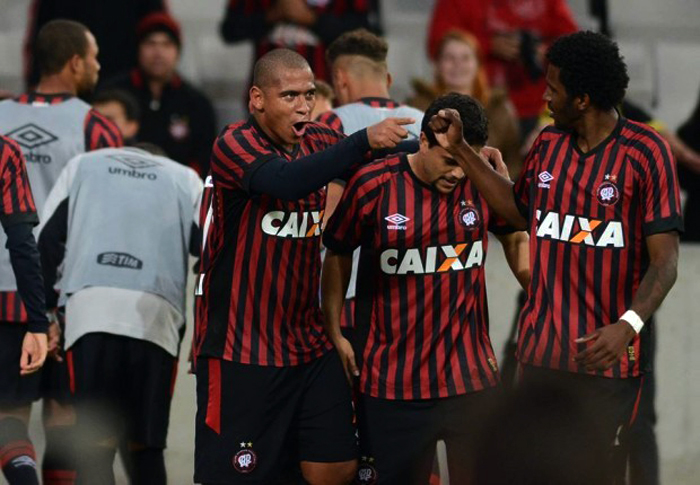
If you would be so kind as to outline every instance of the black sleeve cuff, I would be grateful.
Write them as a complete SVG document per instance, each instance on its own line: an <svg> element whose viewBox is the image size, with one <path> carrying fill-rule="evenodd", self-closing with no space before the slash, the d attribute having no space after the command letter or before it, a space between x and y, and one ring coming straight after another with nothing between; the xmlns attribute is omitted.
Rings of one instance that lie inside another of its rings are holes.
<svg viewBox="0 0 700 485"><path fill-rule="evenodd" d="M676 231L681 235L684 231L684 225L681 215L677 214L666 218L658 219L644 224L643 227L644 235L648 236L660 233Z"/></svg>
<svg viewBox="0 0 700 485"><path fill-rule="evenodd" d="M47 319L43 321L32 321L27 323L27 331L31 333L48 333L49 323Z"/></svg>
<svg viewBox="0 0 700 485"><path fill-rule="evenodd" d="M31 223L34 227L39 223L39 219L36 212L20 212L22 213L4 214L0 214L0 224L5 228L16 224L25 223Z"/></svg>
<svg viewBox="0 0 700 485"><path fill-rule="evenodd" d="M335 239L329 233L325 232L323 235L323 243L325 247L338 254L352 254L357 247Z"/></svg>

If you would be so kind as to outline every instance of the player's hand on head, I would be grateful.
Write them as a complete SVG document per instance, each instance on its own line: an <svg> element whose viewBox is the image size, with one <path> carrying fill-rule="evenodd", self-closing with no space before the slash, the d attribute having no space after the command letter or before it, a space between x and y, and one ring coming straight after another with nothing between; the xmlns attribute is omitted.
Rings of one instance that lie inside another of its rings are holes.
<svg viewBox="0 0 700 485"><path fill-rule="evenodd" d="M341 360L346 377L352 387L354 377L359 377L359 370L356 364L354 350L349 340L343 337L339 337L334 343L335 346Z"/></svg>
<svg viewBox="0 0 700 485"><path fill-rule="evenodd" d="M370 145L372 149L392 148L402 141L407 138L409 133L402 125L409 125L415 123L415 119L411 118L387 118L381 122L373 125L367 128L367 134Z"/></svg>
<svg viewBox="0 0 700 485"><path fill-rule="evenodd" d="M429 126L435 136L438 143L444 148L449 151L458 148L460 145L468 143L464 140L463 133L463 124L458 111L454 109L448 108L440 110L437 114L433 116L429 122Z"/></svg>
<svg viewBox="0 0 700 485"><path fill-rule="evenodd" d="M48 347L47 336L45 333L35 333L27 332L23 340L20 361L20 375L27 375L35 372L39 370L46 360Z"/></svg>
<svg viewBox="0 0 700 485"><path fill-rule="evenodd" d="M484 157L494 169L497 173L506 178L509 178L508 168L504 161L503 157L499 149L492 147L486 146L482 148L480 153L482 157Z"/></svg>
<svg viewBox="0 0 700 485"><path fill-rule="evenodd" d="M624 354L630 342L636 335L634 330L627 322L622 321L602 327L589 334L575 340L576 344L587 344L586 349L580 352L574 357L574 361L582 365L589 371L602 370L606 370L616 364Z"/></svg>

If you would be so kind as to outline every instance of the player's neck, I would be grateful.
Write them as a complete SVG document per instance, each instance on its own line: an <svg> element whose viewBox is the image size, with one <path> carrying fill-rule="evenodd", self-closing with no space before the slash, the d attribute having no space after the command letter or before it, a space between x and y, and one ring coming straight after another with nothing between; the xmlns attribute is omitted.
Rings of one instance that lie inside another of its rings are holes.
<svg viewBox="0 0 700 485"><path fill-rule="evenodd" d="M414 175L422 182L428 185L431 185L431 181L426 172L425 169L424 161L419 153L414 153L407 156L409 166Z"/></svg>
<svg viewBox="0 0 700 485"><path fill-rule="evenodd" d="M77 95L77 89L75 83L68 79L63 74L54 74L56 75L43 76L35 89L36 92L45 95L63 94L68 93L68 94Z"/></svg>
<svg viewBox="0 0 700 485"><path fill-rule="evenodd" d="M577 137L576 141L581 151L585 153L593 149L610 136L617 124L619 116L616 110L612 109L608 111L600 111L596 110L586 113L576 125L575 130Z"/></svg>
<svg viewBox="0 0 700 485"><path fill-rule="evenodd" d="M382 98L389 99L390 97L388 88L384 83L370 82L369 81L363 83L353 90L353 96L351 96L352 102L357 102L364 98Z"/></svg>

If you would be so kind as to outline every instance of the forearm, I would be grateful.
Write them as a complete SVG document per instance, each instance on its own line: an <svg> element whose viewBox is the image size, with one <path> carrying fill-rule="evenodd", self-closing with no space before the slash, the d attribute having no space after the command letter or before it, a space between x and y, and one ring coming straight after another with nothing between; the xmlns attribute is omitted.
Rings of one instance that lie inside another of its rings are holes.
<svg viewBox="0 0 700 485"><path fill-rule="evenodd" d="M527 221L521 214L515 202L513 191L513 183L509 179L498 174L489 163L485 160L467 144L463 143L453 154L459 164L466 175L493 209L510 224L515 228L521 230L527 230Z"/></svg>
<svg viewBox="0 0 700 485"><path fill-rule="evenodd" d="M345 297L351 274L352 264L352 256L338 254L328 249L324 262L321 282L322 288L321 292L322 308L324 315L324 323L326 332L333 342L342 337L340 327L341 316Z"/></svg>
<svg viewBox="0 0 700 485"><path fill-rule="evenodd" d="M41 271L40 258L35 239L33 235L31 223L19 223L5 228L8 238L7 245L10 255L10 259L17 284L18 291L26 309L28 318L28 331L46 333L48 329L48 321L45 314L46 308L44 294L44 286Z"/></svg>
<svg viewBox="0 0 700 485"><path fill-rule="evenodd" d="M292 201L300 199L320 189L333 180L339 177L354 164L361 163L370 147L366 130L362 130L322 151L314 153L291 162L278 158L262 164L249 175L248 182L248 189L251 194L266 194L280 199Z"/></svg>
<svg viewBox="0 0 700 485"><path fill-rule="evenodd" d="M529 237L526 232L519 231L500 238L506 260L513 274L520 284L523 290L527 292L529 287L531 276L529 261Z"/></svg>
<svg viewBox="0 0 700 485"><path fill-rule="evenodd" d="M675 283L677 275L677 259L664 262L663 264L651 264L642 280L633 300L631 306L631 310L638 314L641 319L646 322L658 309L668 293Z"/></svg>

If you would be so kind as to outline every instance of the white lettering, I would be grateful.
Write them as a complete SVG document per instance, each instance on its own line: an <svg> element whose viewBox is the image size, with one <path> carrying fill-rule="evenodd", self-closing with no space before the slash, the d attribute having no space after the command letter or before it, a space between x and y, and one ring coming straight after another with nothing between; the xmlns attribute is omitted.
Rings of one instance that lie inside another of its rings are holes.
<svg viewBox="0 0 700 485"><path fill-rule="evenodd" d="M475 241L470 250L469 256L465 265L464 264L464 269L475 267L482 266L483 262L483 248L482 241Z"/></svg>
<svg viewBox="0 0 700 485"><path fill-rule="evenodd" d="M618 248L624 247L624 238L623 229L621 223L617 221L611 221L607 226L596 245L599 247L603 247L612 246Z"/></svg>
<svg viewBox="0 0 700 485"><path fill-rule="evenodd" d="M538 228L537 233L537 237L544 237L548 236L554 239L560 239L559 220L559 215L554 212L549 212L545 217L543 221Z"/></svg>
<svg viewBox="0 0 700 485"><path fill-rule="evenodd" d="M396 265L398 261L398 249L388 249L381 253L380 260L380 266L383 272L387 274L396 274L397 270Z"/></svg>

